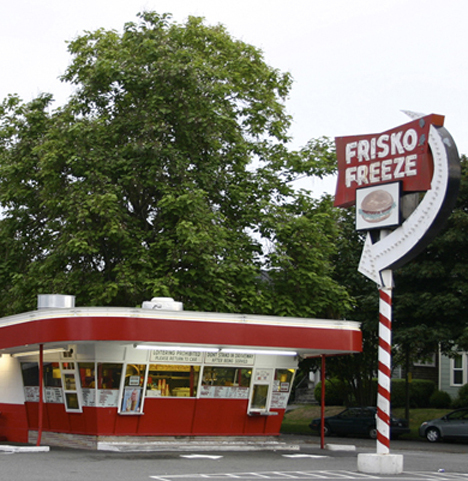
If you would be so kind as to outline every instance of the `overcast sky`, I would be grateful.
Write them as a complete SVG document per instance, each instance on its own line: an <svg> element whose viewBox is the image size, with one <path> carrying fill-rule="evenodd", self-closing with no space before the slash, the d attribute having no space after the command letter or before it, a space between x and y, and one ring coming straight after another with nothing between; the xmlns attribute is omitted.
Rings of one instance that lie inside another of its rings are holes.
<svg viewBox="0 0 468 481"><path fill-rule="evenodd" d="M147 10L173 14L174 21L182 22L190 15L204 16L207 24L223 24L233 36L262 49L269 65L292 74L294 83L286 108L293 117L292 135L295 148L304 145L309 139L324 136L332 137L380 132L410 121L400 110L443 114L446 118L445 125L454 138L461 154L468 154L468 105L467 50L468 0L318 0L42 0L17 0L0 5L0 100L10 93L17 93L27 102L42 92L51 92L59 104L65 102L71 90L57 79L71 62L65 41L74 39L86 30L102 28L121 31L124 23L136 20L136 13Z"/></svg>

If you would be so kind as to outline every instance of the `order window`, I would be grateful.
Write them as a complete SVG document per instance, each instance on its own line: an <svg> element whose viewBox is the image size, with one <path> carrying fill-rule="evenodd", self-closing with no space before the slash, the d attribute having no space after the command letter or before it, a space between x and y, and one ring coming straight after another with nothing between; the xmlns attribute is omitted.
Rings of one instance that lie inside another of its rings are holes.
<svg viewBox="0 0 468 481"><path fill-rule="evenodd" d="M147 397L196 397L198 388L200 370L200 366L184 365L176 365L150 364L149 367L146 394Z"/></svg>
<svg viewBox="0 0 468 481"><path fill-rule="evenodd" d="M24 388L25 402L39 402L39 367L37 362L22 362L21 367Z"/></svg>
<svg viewBox="0 0 468 481"><path fill-rule="evenodd" d="M137 414L142 412L143 402L143 393L144 381L146 373L146 364L128 364L126 367L125 377L120 409L120 413L129 414Z"/></svg>
<svg viewBox="0 0 468 481"><path fill-rule="evenodd" d="M65 401L66 412L82 412L81 392L79 382L79 376L76 362L62 362L61 369L62 367L62 381Z"/></svg>
<svg viewBox="0 0 468 481"><path fill-rule="evenodd" d="M83 406L92 407L96 406L96 370L94 362L79 362L78 367L79 377L81 386L82 398Z"/></svg>
<svg viewBox="0 0 468 481"><path fill-rule="evenodd" d="M62 378L60 368L60 363L56 362L50 362L52 363L45 362L43 366L43 377L45 396L45 401L48 403L63 403L64 401L62 387Z"/></svg>
<svg viewBox="0 0 468 481"><path fill-rule="evenodd" d="M228 386L249 387L252 373L252 369L248 368L222 367L210 367L204 366L202 385L223 386Z"/></svg>
<svg viewBox="0 0 468 481"><path fill-rule="evenodd" d="M119 400L120 384L122 372L122 364L118 363L101 363L97 362L97 380L96 403L96 407L119 407Z"/></svg>

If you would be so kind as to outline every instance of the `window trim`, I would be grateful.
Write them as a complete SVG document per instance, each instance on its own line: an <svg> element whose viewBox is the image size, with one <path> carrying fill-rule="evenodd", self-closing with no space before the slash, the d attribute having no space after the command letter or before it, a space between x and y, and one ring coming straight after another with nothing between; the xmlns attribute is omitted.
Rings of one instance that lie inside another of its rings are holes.
<svg viewBox="0 0 468 481"><path fill-rule="evenodd" d="M460 353L455 356L461 360L461 367L455 367L455 358L450 358L450 386L455 387L460 387L465 384L466 384L467 380L467 353ZM461 372L462 379L460 383L455 383L455 373L459 373L457 372Z"/></svg>

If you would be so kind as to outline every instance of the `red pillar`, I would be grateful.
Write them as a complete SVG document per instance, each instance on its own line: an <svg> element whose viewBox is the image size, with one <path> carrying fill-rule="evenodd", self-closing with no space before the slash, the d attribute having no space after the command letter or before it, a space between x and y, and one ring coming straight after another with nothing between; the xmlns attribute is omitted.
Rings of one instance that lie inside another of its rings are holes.
<svg viewBox="0 0 468 481"><path fill-rule="evenodd" d="M44 401L43 396L44 398L43 385L43 344L40 344L39 349L39 398L38 429L38 433L36 446L40 446L41 442L43 423L43 407Z"/></svg>
<svg viewBox="0 0 468 481"><path fill-rule="evenodd" d="M325 359L325 355L322 355L321 378L321 449L324 449L324 433L325 415L324 417L325 411L325 391L326 389L325 384L326 364Z"/></svg>

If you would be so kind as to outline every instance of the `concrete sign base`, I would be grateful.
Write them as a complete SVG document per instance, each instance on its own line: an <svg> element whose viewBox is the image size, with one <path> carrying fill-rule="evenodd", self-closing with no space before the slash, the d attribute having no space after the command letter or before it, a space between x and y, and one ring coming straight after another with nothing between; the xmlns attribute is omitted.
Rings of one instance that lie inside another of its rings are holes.
<svg viewBox="0 0 468 481"><path fill-rule="evenodd" d="M357 464L357 468L359 472L371 474L392 475L401 474L403 471L403 455L384 454L362 453L358 455Z"/></svg>

